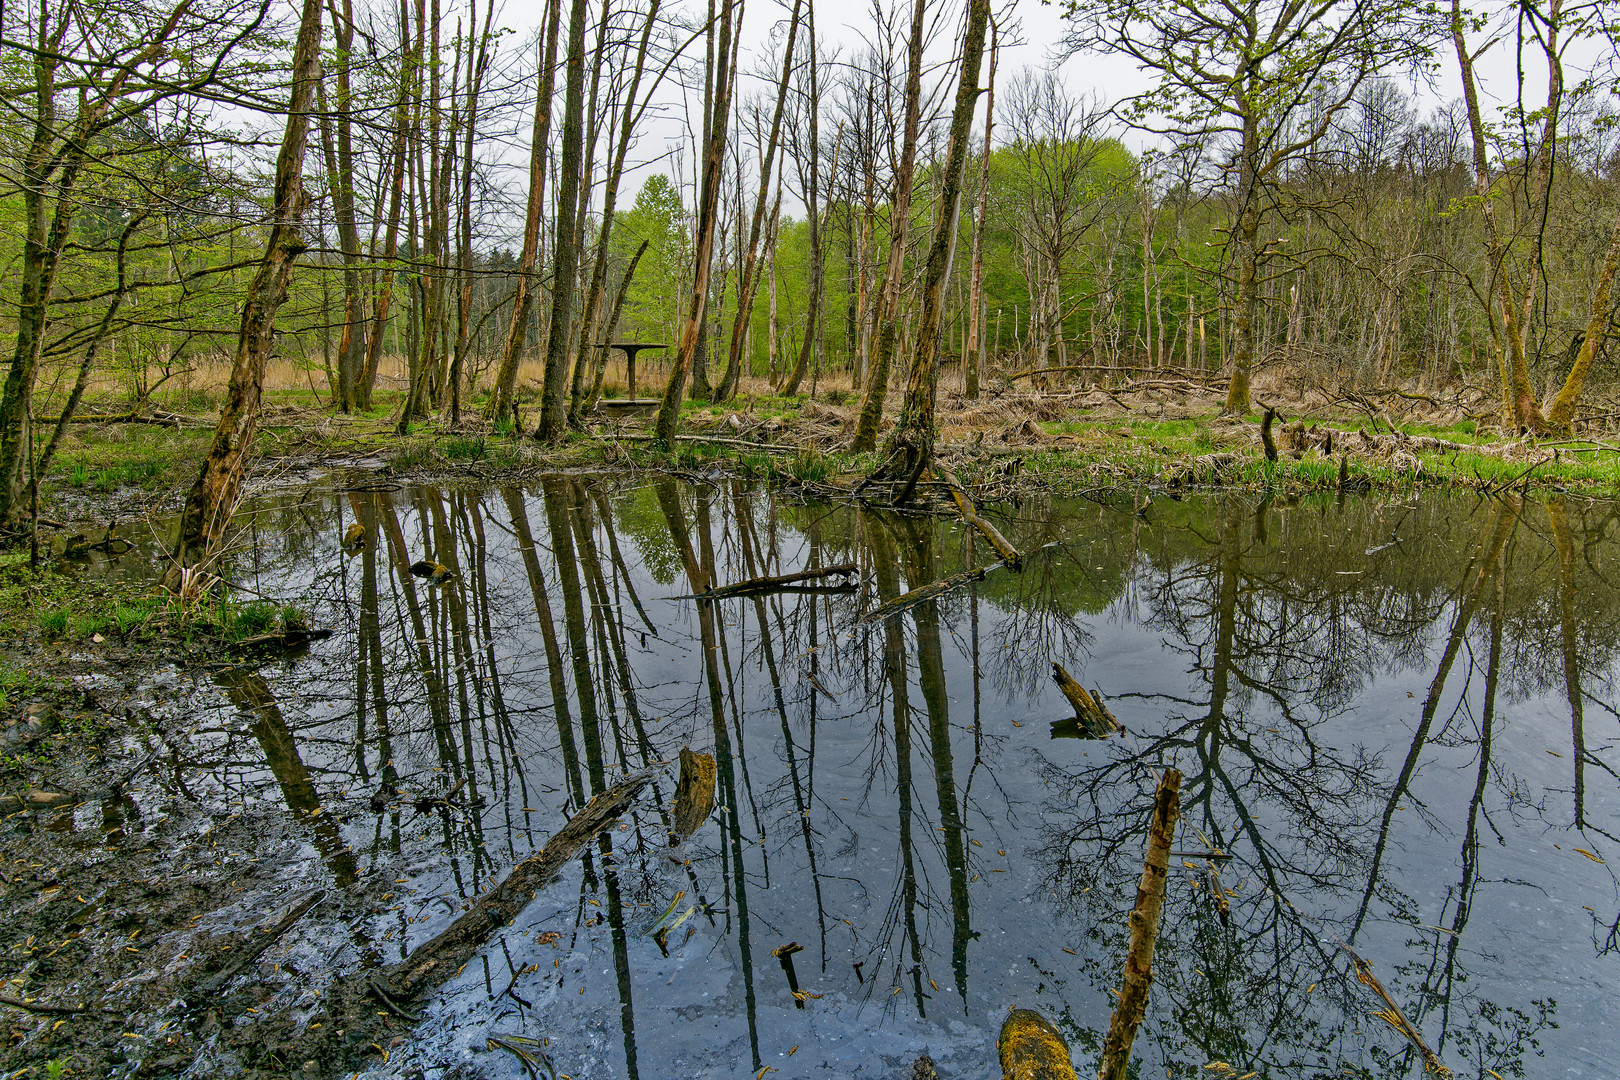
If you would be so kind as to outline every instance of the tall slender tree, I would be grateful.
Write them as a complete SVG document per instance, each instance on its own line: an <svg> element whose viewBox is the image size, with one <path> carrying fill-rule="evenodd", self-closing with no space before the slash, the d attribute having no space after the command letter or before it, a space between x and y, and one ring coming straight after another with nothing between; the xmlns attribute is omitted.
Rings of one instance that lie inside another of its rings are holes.
<svg viewBox="0 0 1620 1080"><path fill-rule="evenodd" d="M212 444L187 498L177 529L165 582L171 589L183 584L186 572L217 551L240 495L260 416L265 369L274 345L276 313L285 299L296 259L307 247L298 229L305 202L303 171L311 108L320 71L322 0L304 0L292 57L292 80L286 123L276 163L270 231L263 256L246 292L231 375Z"/></svg>
<svg viewBox="0 0 1620 1080"><path fill-rule="evenodd" d="M924 267L921 308L906 392L896 424L885 445L888 476L906 480L898 501L903 502L923 470L932 463L935 442L938 357L945 303L945 286L950 275L970 141L970 131L978 97L982 92L979 81L990 16L990 0L968 0L959 76L939 190L935 230Z"/></svg>

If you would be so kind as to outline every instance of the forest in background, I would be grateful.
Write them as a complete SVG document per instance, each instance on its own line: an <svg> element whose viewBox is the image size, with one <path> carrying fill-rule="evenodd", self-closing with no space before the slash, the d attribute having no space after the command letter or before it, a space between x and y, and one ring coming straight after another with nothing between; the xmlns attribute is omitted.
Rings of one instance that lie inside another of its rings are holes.
<svg viewBox="0 0 1620 1080"><path fill-rule="evenodd" d="M683 396L724 402L742 388L794 396L824 385L865 395L854 449L875 449L891 389L907 399L886 447L908 470L927 454L938 380L970 397L1010 385L1043 389L1157 368L1228 380L1227 409L1250 408L1250 378L1264 368L1316 387L1476 393L1479 420L1511 432L1554 433L1603 411L1580 403L1618 325L1610 286L1620 252L1620 145L1614 133L1612 3L1408 6L1383 0L1236 0L1217 9L1175 0L1144 13L1124 0L1069 0L1060 53L1123 56L1144 70L1139 94L1085 88L1085 68L997 67L1004 42L1020 35L1017 9L875 1L856 35L819 28L814 0L667 7L659 0L548 0L537 34L508 30L492 0L301 0L7 4L0 12L0 319L14 345L0 406L0 517L16 523L27 476L43 472L76 410L220 410L212 495L193 498L191 532L210 532L235 491L269 370L340 412L391 409L402 431L416 419L487 420L555 440L601 396L626 393L614 341L654 341L635 393L666 393L657 431L670 437Z"/></svg>

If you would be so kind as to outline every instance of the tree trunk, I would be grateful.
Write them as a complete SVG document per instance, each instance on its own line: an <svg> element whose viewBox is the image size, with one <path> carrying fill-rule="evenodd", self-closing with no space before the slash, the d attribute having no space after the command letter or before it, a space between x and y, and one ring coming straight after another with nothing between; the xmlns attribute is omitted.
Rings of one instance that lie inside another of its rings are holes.
<svg viewBox="0 0 1620 1080"><path fill-rule="evenodd" d="M561 440L566 431L566 384L579 255L577 234L581 168L585 133L583 129L585 41L588 0L571 0L563 128L555 215L551 313L545 363L542 411L535 437L550 444Z"/></svg>
<svg viewBox="0 0 1620 1080"><path fill-rule="evenodd" d="M93 95L83 89L79 114L66 132L56 116L57 75L64 36L72 21L64 16L54 25L48 16L41 16L34 59L34 126L21 164L25 224L12 359L0 397L0 528L14 529L28 504L25 462L31 425L33 390L43 349L50 300L61 255L70 238L77 204L74 191L93 136L115 118L111 106L123 95L126 83L138 67L162 57L169 38L191 5L191 0L180 0L139 55L120 60L104 87ZM54 189L55 205L51 208L48 189Z"/></svg>
<svg viewBox="0 0 1620 1080"><path fill-rule="evenodd" d="M876 316L879 341L868 372L867 392L850 449L856 453L870 451L875 447L897 344L901 283L907 246L920 115L921 81L926 0L915 0L908 46L908 68L905 92L901 157L894 176L894 196L891 202L890 245Z"/></svg>
<svg viewBox="0 0 1620 1080"><path fill-rule="evenodd" d="M714 100L709 121L696 227L693 282L687 317L683 324L676 357L655 420L656 441L672 449L678 429L680 410L706 318L715 226L729 120L732 63L734 59L733 11L741 6L741 0L721 0L718 34Z"/></svg>
<svg viewBox="0 0 1620 1080"><path fill-rule="evenodd" d="M804 334L796 364L781 392L787 397L796 394L820 342L825 258L820 230L821 222L831 207L831 183L826 208L818 213L819 161L819 60L814 18L814 0L807 0L807 28L810 51L809 164L805 202L809 224L810 277ZM829 175L836 175L837 144L841 141L841 126Z"/></svg>
<svg viewBox="0 0 1620 1080"><path fill-rule="evenodd" d="M448 376L448 408L451 425L459 424L461 401L460 395L466 355L471 345L471 315L474 289L472 231L472 211L474 156L474 139L478 118L478 103L483 79L488 63L488 46L493 16L493 0L486 0L486 12L482 37L478 35L476 27L476 6L472 6L467 41L468 52L467 100L463 122L462 183L459 197L458 254L460 285L457 308L457 333ZM472 42L475 37L479 38L477 53L473 55Z"/></svg>
<svg viewBox="0 0 1620 1080"><path fill-rule="evenodd" d="M414 44L407 46L402 64L392 132L391 174L381 277L374 301L370 338L363 371L357 390L357 405L363 409L369 409L378 371L384 334L392 304L395 270L392 264L398 253L398 237L405 192L408 133L410 117L411 89L417 76L422 53L423 2L417 0L417 36ZM400 9L402 41L410 42L408 2L401 0Z"/></svg>
<svg viewBox="0 0 1620 1080"><path fill-rule="evenodd" d="M1620 261L1620 215L1617 215L1615 226L1605 260L1595 287L1589 311L1589 319L1580 349L1563 385L1546 414L1546 423L1552 427L1573 434L1574 410L1600 346L1606 337L1612 284Z"/></svg>
<svg viewBox="0 0 1620 1080"><path fill-rule="evenodd" d="M304 205L303 170L311 106L320 70L319 56L322 0L304 0L292 58L292 87L287 122L276 165L272 225L265 253L247 289L231 376L212 445L186 501L164 583L172 589L182 584L184 573L216 553L239 496L258 421L265 368L274 346L274 318L286 295L294 264L305 246L299 234L299 220Z"/></svg>
<svg viewBox="0 0 1620 1080"><path fill-rule="evenodd" d="M1230 414L1242 414L1250 408L1250 381L1255 352L1255 320L1259 304L1259 245L1260 211L1256 162L1261 150L1259 143L1258 121L1252 106L1244 116L1239 215L1235 231L1237 281L1232 315L1234 342L1231 374L1224 412Z"/></svg>
<svg viewBox="0 0 1620 1080"><path fill-rule="evenodd" d="M1517 429L1538 431L1548 427L1536 405L1529 378L1523 326L1508 265L1508 250L1495 219L1487 145L1473 62L1464 37L1464 19L1459 0L1452 0L1451 35L1458 61L1471 137L1475 185L1486 236L1487 255L1497 288L1501 333L1498 338L1499 368L1503 381L1504 407ZM1556 128L1556 77L1554 87L1549 87L1549 105L1540 156L1551 152L1550 137ZM1535 268L1532 264L1531 279L1526 285L1526 315L1534 286Z"/></svg>
<svg viewBox="0 0 1620 1080"><path fill-rule="evenodd" d="M986 93L986 115L979 197L972 254L967 339L963 352L964 378L964 394L969 400L978 398L983 361L986 314L984 299L984 242L986 228L994 114L994 87L998 50L996 42L997 30L992 22L989 68Z"/></svg>
<svg viewBox="0 0 1620 1080"><path fill-rule="evenodd" d="M365 365L367 324L361 282L362 251L357 227L352 144L352 96L350 82L350 59L353 42L352 6L350 0L333 0L335 111L326 107L324 86L317 87L321 105L321 136L331 188L332 211L343 262L344 320L339 343L335 392L336 406L344 413L352 412L359 404L359 386Z"/></svg>
<svg viewBox="0 0 1620 1080"><path fill-rule="evenodd" d="M916 477L933 459L938 372L937 358L944 303L944 289L953 257L971 125L980 89L978 84L990 14L990 0L968 0L962 60L940 190L937 226L929 252L923 279L922 307L906 394L898 420L885 446L892 476Z"/></svg>
<svg viewBox="0 0 1620 1080"><path fill-rule="evenodd" d="M498 426L512 421L516 373L525 345L532 307L535 272L538 260L540 225L543 207L552 100L554 95L557 42L560 29L560 0L550 0L542 33L545 43L532 128L528 195L526 207L524 239L520 254L512 316L506 345L498 371L490 408L491 419Z"/></svg>
<svg viewBox="0 0 1620 1080"><path fill-rule="evenodd" d="M596 348L602 348L602 360L597 366L597 375L590 394L591 403L596 400L606 362L606 344L617 321L618 306L604 328L603 341L598 342L593 334L605 281L610 240L615 221L617 195L627 155L641 111L636 105L651 34L660 5L660 0L652 0L646 15L629 86L625 95L619 138L607 176L603 208L593 265L582 318L577 364L583 364ZM584 405L576 396L571 402L571 413L576 421ZM647 243L643 242L627 272L626 283ZM623 293L621 289L618 305L623 304Z"/></svg>
<svg viewBox="0 0 1620 1080"><path fill-rule="evenodd" d="M744 254L741 262L738 286L738 302L733 324L727 369L711 399L717 403L729 400L734 394L740 378L745 334L751 321L752 306L758 283L757 259L776 154L791 75L794 64L794 51L803 0L793 0L780 80L768 140L761 157L760 180Z"/></svg>

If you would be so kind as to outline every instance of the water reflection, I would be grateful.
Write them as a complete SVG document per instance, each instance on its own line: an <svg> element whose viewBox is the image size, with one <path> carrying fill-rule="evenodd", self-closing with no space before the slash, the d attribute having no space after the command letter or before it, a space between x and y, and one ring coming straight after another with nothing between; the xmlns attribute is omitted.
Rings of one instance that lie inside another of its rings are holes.
<svg viewBox="0 0 1620 1080"><path fill-rule="evenodd" d="M1214 1061L1263 1076L1416 1075L1423 1068L1351 972L1345 946L1354 946L1457 1075L1594 1074L1617 1048L1606 1017L1620 896L1605 859L1615 831L1616 756L1608 730L1588 731L1589 706L1611 722L1620 596L1610 570L1616 507L1572 500L1155 501L1149 506L1028 501L996 523L1028 555L1023 575L1000 574L856 631L858 615L907 590L985 561L954 522L780 499L739 483L600 486L559 476L532 488L370 490L265 504L257 513L256 579L287 595L312 589L336 635L293 665L219 672L217 690L242 719L202 741L211 790L222 798L280 797L304 823L315 855L340 886L377 872L398 880L401 907L370 929L378 959L405 955L625 770L657 769L649 796L429 1006L437 1021L408 1052L429 1073L473 1055L490 1076L518 1066L481 1053L489 1025L549 1039L558 1068L576 1077L742 1074L885 1076L925 1049L957 1076L990 1076L994 1031L1008 1005L1040 1008L1066 1028L1082 1060L1095 1051L1118 976L1157 768L1183 771L1182 874L1168 899L1140 1075L1201 1076ZM669 847L675 757L684 746L716 755L719 805L711 825ZM1129 734L1100 741L1050 738L1069 710L1046 675L1054 659L1103 692ZM802 587L725 600L694 599L710 587L846 562L861 567L859 592ZM452 569L444 585L425 587L408 568L425 557ZM663 913L691 909L667 942L651 936ZM357 522L372 541L348 556L341 538Z"/></svg>

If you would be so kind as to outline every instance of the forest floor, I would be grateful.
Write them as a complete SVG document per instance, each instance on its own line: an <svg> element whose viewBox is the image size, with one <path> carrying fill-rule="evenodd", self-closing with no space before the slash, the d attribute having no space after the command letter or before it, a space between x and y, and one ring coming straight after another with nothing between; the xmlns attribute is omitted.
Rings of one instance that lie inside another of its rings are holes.
<svg viewBox="0 0 1620 1080"><path fill-rule="evenodd" d="M72 564L141 528L156 538L197 469L212 432L207 416L168 425L124 423L78 424L41 485L40 547L48 569L31 573L26 543L0 556L0 897L10 917L0 923L1 1074L12 1077L169 1076L186 1067L204 1044L223 1054L251 1039L262 1075L330 1076L389 1049L384 1039L360 1047L329 1040L329 1058L290 1060L276 1042L292 1028L246 1021L266 1000L212 995L213 981L277 921L257 904L275 882L276 851L299 843L285 813L248 807L221 820L176 802L145 823L124 788L187 733L160 729L150 708L165 692L154 669L202 672L228 662L235 642L297 618L263 603L182 605L155 593L147 576L95 578ZM1464 487L1491 493L1511 487L1611 495L1620 490L1620 447L1605 438L1535 443L1480 435L1464 410L1420 402L1401 417L1368 399L1332 411L1267 386L1255 396L1280 410L1270 429L1276 460L1267 457L1260 415L1222 419L1215 385L1168 377L1107 389L1037 394L941 395L940 455L983 503L1043 490L1059 495L1106 487L1209 487L1286 493ZM285 397L266 411L253 483L259 491L358 471L397 479L507 481L550 471L644 470L767 478L833 497L846 496L877 464L876 455L846 452L860 400L837 388L808 400L756 394L725 406L692 405L673 454L653 449L644 416L602 419L558 448L501 436L477 422L455 429L424 423L402 438L386 412L344 418ZM387 905L373 882L326 900L342 925ZM60 823L86 801L100 803L103 828L91 842ZM337 1017L332 1026L374 1032L388 1020ZM307 972L299 994L319 994L318 972Z"/></svg>

